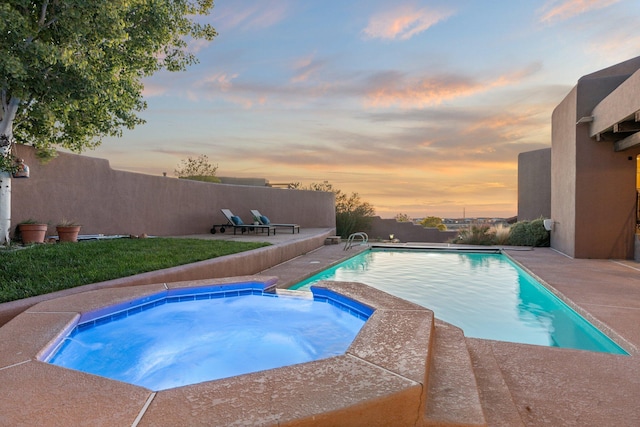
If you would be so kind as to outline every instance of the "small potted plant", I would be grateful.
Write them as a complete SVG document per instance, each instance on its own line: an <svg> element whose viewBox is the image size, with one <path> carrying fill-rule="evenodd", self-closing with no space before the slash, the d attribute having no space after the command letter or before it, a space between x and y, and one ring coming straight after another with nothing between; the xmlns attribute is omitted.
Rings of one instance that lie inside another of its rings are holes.
<svg viewBox="0 0 640 427"><path fill-rule="evenodd" d="M73 221L63 219L61 222L56 225L56 229L58 234L58 242L77 242L77 238L81 227L81 225Z"/></svg>
<svg viewBox="0 0 640 427"><path fill-rule="evenodd" d="M23 244L36 243L43 243L45 238L46 233L49 225L33 219L29 219L18 224L18 227Z"/></svg>

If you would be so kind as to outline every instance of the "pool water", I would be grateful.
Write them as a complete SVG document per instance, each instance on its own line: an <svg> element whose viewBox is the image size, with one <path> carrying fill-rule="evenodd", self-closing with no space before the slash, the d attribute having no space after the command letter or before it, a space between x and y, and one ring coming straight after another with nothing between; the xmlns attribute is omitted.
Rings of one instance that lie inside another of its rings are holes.
<svg viewBox="0 0 640 427"><path fill-rule="evenodd" d="M344 353L363 325L367 316L356 315L338 304L300 298L269 295L215 296L205 300L201 293L197 299L154 302L154 306L100 318L76 327L47 361L54 364L149 388L155 391L325 358Z"/></svg>
<svg viewBox="0 0 640 427"><path fill-rule="evenodd" d="M317 281L328 280L360 282L433 310L436 317L461 328L467 337L622 354L627 354L624 350L502 254L467 253L388 250L375 249L365 252L296 285L292 289L304 290Z"/></svg>

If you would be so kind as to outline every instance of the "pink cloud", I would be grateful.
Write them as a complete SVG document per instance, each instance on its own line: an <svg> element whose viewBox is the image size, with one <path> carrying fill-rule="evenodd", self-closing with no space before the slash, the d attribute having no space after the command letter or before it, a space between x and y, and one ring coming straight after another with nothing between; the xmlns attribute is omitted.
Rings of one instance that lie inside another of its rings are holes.
<svg viewBox="0 0 640 427"><path fill-rule="evenodd" d="M294 75L291 79L291 83L300 83L308 81L311 77L325 65L325 61L319 61L314 59L312 55L311 56L298 60L296 64L294 64Z"/></svg>
<svg viewBox="0 0 640 427"><path fill-rule="evenodd" d="M406 108L419 108L441 104L445 101L470 96L487 91L493 88L515 84L534 73L540 68L540 64L533 64L526 68L512 73L502 75L488 81L476 81L468 78L452 75L448 75L409 80L403 78L394 73L382 76L367 93L367 106L376 107L400 106Z"/></svg>
<svg viewBox="0 0 640 427"><path fill-rule="evenodd" d="M232 28L241 28L245 30L251 29L252 30L268 28L282 21L288 14L289 10L289 6L288 2L280 0L273 0L271 1L263 1L249 4L245 2L239 5L234 1L232 6L216 8L217 13L215 22L216 28L220 27L225 29Z"/></svg>
<svg viewBox="0 0 640 427"><path fill-rule="evenodd" d="M452 11L439 11L426 8L416 9L411 6L404 6L399 8L378 14L371 17L367 26L363 31L364 35L368 38L395 39L406 40L411 38L452 15Z"/></svg>
<svg viewBox="0 0 640 427"><path fill-rule="evenodd" d="M142 93L144 97L148 98L149 97L160 96L167 92L168 87L163 85L151 83L148 81L144 81L144 87Z"/></svg>
<svg viewBox="0 0 640 427"><path fill-rule="evenodd" d="M549 0L541 9L541 14L540 21L543 22L562 21L593 10L602 9L619 2L621 0Z"/></svg>

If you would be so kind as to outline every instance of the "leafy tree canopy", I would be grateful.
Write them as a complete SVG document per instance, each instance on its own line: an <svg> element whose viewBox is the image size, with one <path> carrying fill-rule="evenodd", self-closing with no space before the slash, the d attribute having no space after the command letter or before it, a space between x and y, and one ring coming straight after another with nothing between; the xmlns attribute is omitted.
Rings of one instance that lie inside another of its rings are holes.
<svg viewBox="0 0 640 427"><path fill-rule="evenodd" d="M441 218L432 216L428 216L421 220L420 223L423 227L433 228L437 228L440 230L446 230L446 225L444 224L443 223Z"/></svg>
<svg viewBox="0 0 640 427"><path fill-rule="evenodd" d="M97 147L105 136L121 136L122 128L132 128L144 121L135 114L147 108L142 96L142 78L162 69L173 71L183 70L197 59L187 48L187 38L212 40L217 32L210 25L196 22L197 16L208 14L213 7L213 0L3 0L0 5L0 85L2 109L0 113L0 134L12 136L17 142L32 144L40 151L51 152L56 145L77 152Z"/></svg>
<svg viewBox="0 0 640 427"><path fill-rule="evenodd" d="M343 237L347 237L354 232L365 231L370 229L372 219L375 214L374 207L367 202L361 200L359 194L354 192L348 195L340 190L335 188L328 181L321 183L311 183L308 188L304 188L297 183L293 187L300 189L305 189L319 191L333 192L335 196L336 216L336 224L337 234Z"/></svg>
<svg viewBox="0 0 640 427"><path fill-rule="evenodd" d="M439 224L442 224L442 219L438 217L431 216L427 216L420 221L420 225L424 227L435 227Z"/></svg>

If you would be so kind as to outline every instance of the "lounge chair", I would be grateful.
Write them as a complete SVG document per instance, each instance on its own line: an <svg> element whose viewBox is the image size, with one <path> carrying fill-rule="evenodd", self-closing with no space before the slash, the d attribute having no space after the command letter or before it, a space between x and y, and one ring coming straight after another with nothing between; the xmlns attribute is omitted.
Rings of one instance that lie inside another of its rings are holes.
<svg viewBox="0 0 640 427"><path fill-rule="evenodd" d="M241 230L242 233L259 230L263 232L266 231L269 236L272 231L275 236L276 232L276 228L270 225L260 224L246 224L242 221L240 217L235 215L228 209L221 209L221 211L227 220L228 222L225 224L214 224L211 230L212 235L216 233L216 227L218 227L220 232L224 234L226 227L232 227L234 231L234 235L236 234L237 230Z"/></svg>
<svg viewBox="0 0 640 427"><path fill-rule="evenodd" d="M258 222L262 225L269 225L275 227L287 228L291 228L293 234L297 231L299 234L300 230L300 226L297 224L285 224L271 223L269 219L265 216L261 214L258 210L251 210L251 214L253 215L254 221Z"/></svg>

